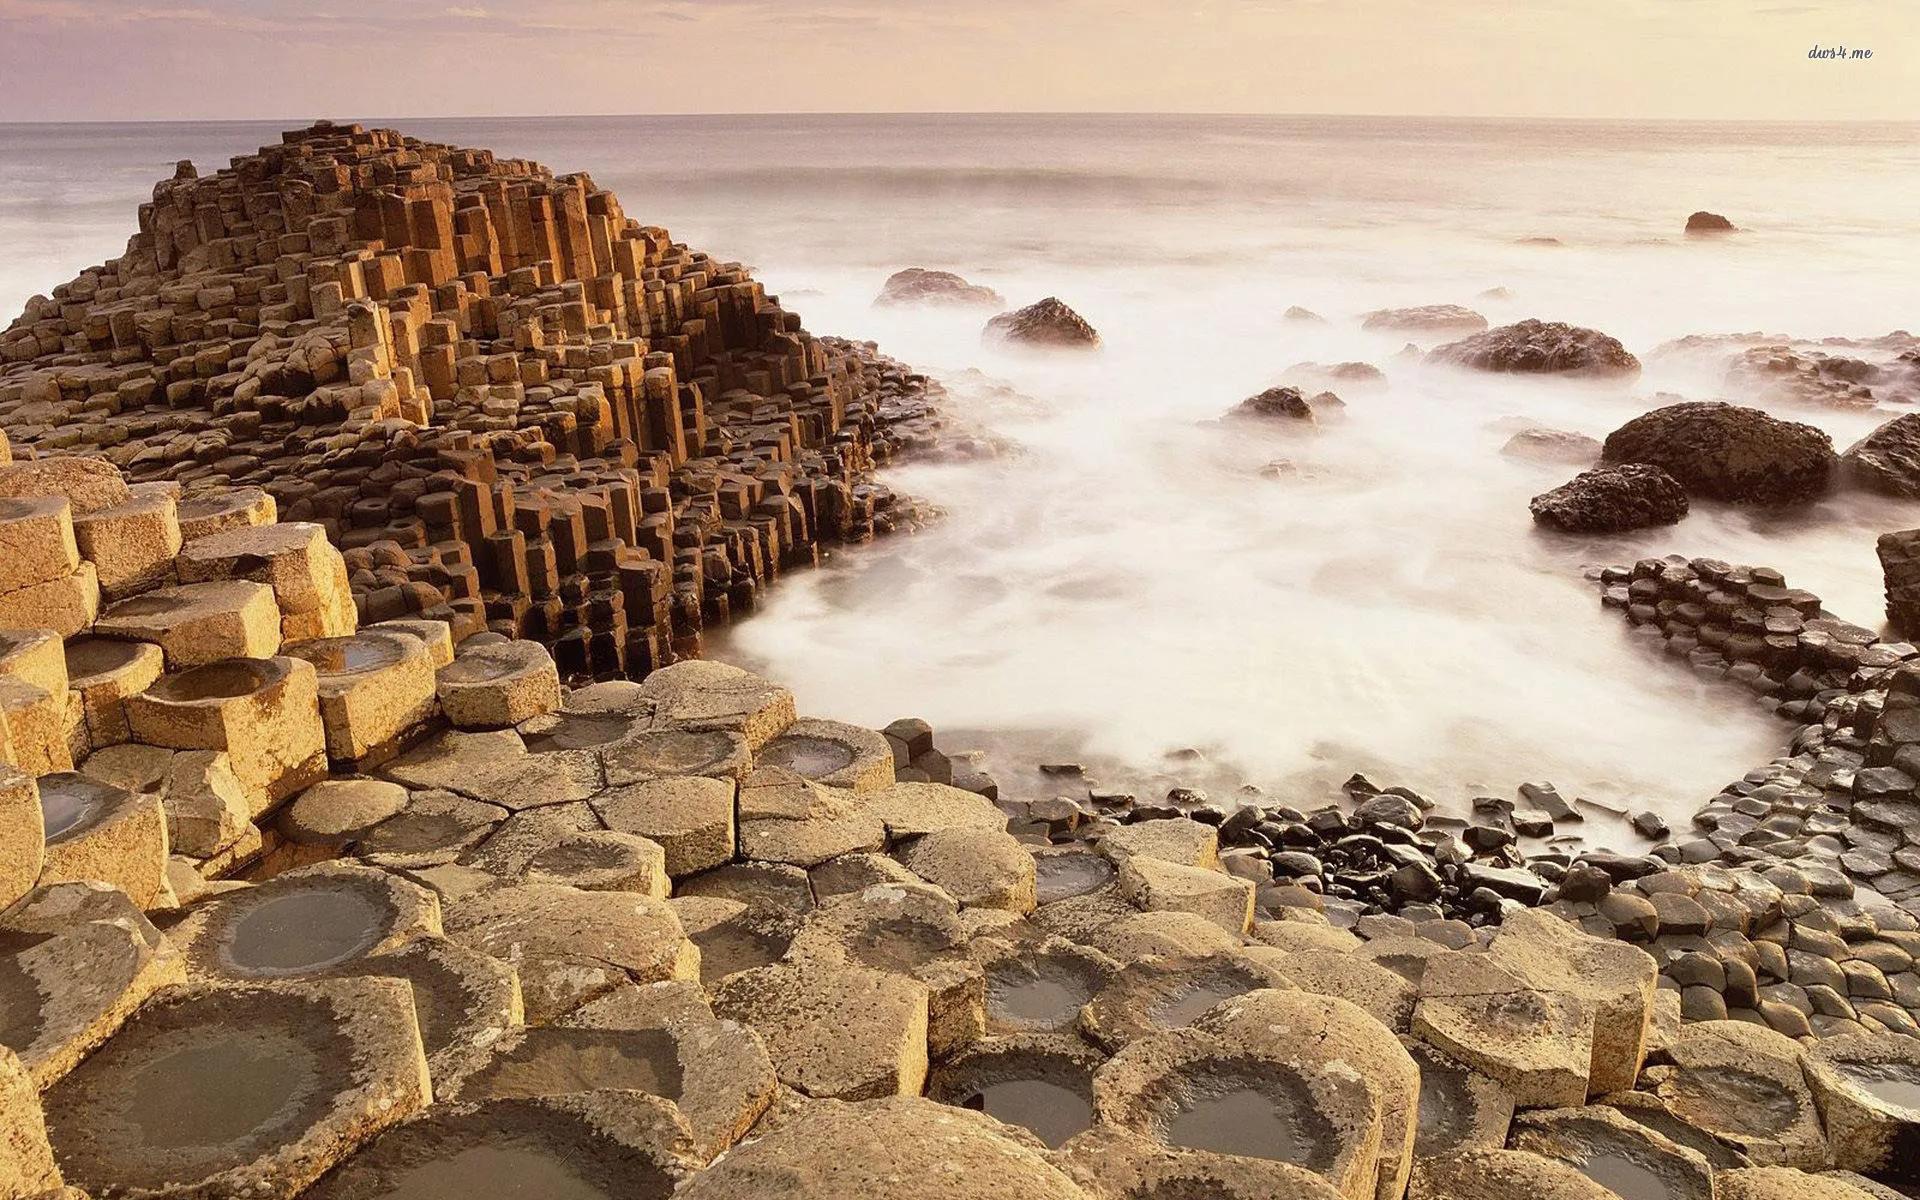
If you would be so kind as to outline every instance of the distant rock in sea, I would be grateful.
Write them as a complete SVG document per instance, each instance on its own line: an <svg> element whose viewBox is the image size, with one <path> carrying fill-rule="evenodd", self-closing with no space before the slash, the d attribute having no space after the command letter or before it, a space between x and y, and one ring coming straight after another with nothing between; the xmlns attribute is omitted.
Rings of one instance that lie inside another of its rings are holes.
<svg viewBox="0 0 1920 1200"><path fill-rule="evenodd" d="M908 267L890 276L873 302L875 306L899 306L919 304L964 307L986 307L1005 308L1005 302L999 293L987 287L970 283L962 277L950 272Z"/></svg>
<svg viewBox="0 0 1920 1200"><path fill-rule="evenodd" d="M1696 211L1688 217L1684 231L1689 234L1717 234L1733 232L1738 228L1727 218L1719 214L1705 211Z"/></svg>
<svg viewBox="0 0 1920 1200"><path fill-rule="evenodd" d="M1283 315L1285 319L1292 321L1315 323L1325 323L1326 319L1316 312L1301 306L1296 305L1288 308Z"/></svg>
<svg viewBox="0 0 1920 1200"><path fill-rule="evenodd" d="M1528 236L1516 239L1516 244L1541 247L1560 247L1565 244L1558 238L1550 236Z"/></svg>
<svg viewBox="0 0 1920 1200"><path fill-rule="evenodd" d="M1656 466L1633 463L1597 467L1582 473L1560 487L1533 498L1529 507L1536 522L1568 532L1589 533L1621 532L1652 526L1676 523L1688 513L1689 503L1685 491L1667 472Z"/></svg>
<svg viewBox="0 0 1920 1200"><path fill-rule="evenodd" d="M1518 431L1502 446L1501 453L1508 456L1543 462L1591 464L1601 456L1602 444L1598 439L1574 432L1548 428L1531 428Z"/></svg>
<svg viewBox="0 0 1920 1200"><path fill-rule="evenodd" d="M984 336L989 340L1036 348L1093 349L1100 345L1100 335L1086 320L1058 298L1048 297L1024 308L994 317L985 325Z"/></svg>
<svg viewBox="0 0 1920 1200"><path fill-rule="evenodd" d="M1434 349L1428 357L1432 361L1494 372L1539 373L1605 376L1637 374L1641 363L1616 339L1594 330L1562 323L1531 319L1496 328Z"/></svg>
<svg viewBox="0 0 1920 1200"><path fill-rule="evenodd" d="M1301 362L1289 366L1280 377L1280 384L1308 389L1326 390L1338 387L1349 390L1365 390L1383 388L1387 383L1387 377L1379 368L1370 363L1355 361L1338 363Z"/></svg>
<svg viewBox="0 0 1920 1200"><path fill-rule="evenodd" d="M1372 330L1402 332L1434 332L1445 333L1482 331L1489 327L1486 318L1477 312L1459 305L1440 304L1405 308L1376 310L1363 315L1363 328Z"/></svg>
<svg viewBox="0 0 1920 1200"><path fill-rule="evenodd" d="M1312 424L1346 406L1333 392L1322 392L1309 398L1299 388L1283 387L1270 388L1242 402L1226 414L1228 420L1294 420Z"/></svg>
<svg viewBox="0 0 1920 1200"><path fill-rule="evenodd" d="M1604 443L1603 460L1609 463L1642 463L1662 467L1693 495L1737 503L1787 505L1809 502L1827 492L1839 463L1828 434L1811 426L1777 419L1760 410L1715 401L1674 403L1637 417L1611 433Z"/></svg>

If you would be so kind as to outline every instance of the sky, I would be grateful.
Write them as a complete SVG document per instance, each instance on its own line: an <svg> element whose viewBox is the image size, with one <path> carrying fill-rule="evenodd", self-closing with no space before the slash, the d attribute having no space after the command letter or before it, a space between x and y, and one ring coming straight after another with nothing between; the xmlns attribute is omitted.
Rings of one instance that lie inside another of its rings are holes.
<svg viewBox="0 0 1920 1200"><path fill-rule="evenodd" d="M312 5L279 0L0 0L0 121L251 119L735 112L1156 111L1785 120L1920 119L1920 0L803 0L330 0ZM1846 47L1847 59L1809 59L1812 48Z"/></svg>

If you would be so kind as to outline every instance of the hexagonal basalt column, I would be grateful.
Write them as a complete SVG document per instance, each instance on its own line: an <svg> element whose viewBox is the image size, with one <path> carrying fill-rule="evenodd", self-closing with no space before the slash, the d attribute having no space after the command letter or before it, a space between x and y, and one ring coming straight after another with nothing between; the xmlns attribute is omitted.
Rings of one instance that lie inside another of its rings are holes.
<svg viewBox="0 0 1920 1200"><path fill-rule="evenodd" d="M228 530L271 524L277 520L277 505L272 495L260 488L233 488L184 500L179 503L178 514L183 539L189 542Z"/></svg>
<svg viewBox="0 0 1920 1200"><path fill-rule="evenodd" d="M1807 1055L1808 1077L1823 1118L1836 1167L1904 1183L1920 1181L1920 1040L1896 1034L1847 1034L1815 1041Z"/></svg>
<svg viewBox="0 0 1920 1200"><path fill-rule="evenodd" d="M160 647L151 643L82 636L65 643L66 665L71 689L81 697L90 746L95 750L127 742L133 734L126 712L126 700L150 687L164 672L164 654Z"/></svg>
<svg viewBox="0 0 1920 1200"><path fill-rule="evenodd" d="M417 935L440 933L439 902L433 893L379 869L346 863L327 863L287 872L257 886L237 890L195 905L170 935L183 947L193 977L213 981L271 980L325 973L398 945Z"/></svg>
<svg viewBox="0 0 1920 1200"><path fill-rule="evenodd" d="M1649 1067L1641 1083L1656 1094L1679 1120L1738 1149L1757 1165L1796 1166L1811 1170L1827 1166L1829 1153L1813 1097L1805 1080L1804 1053L1797 1042L1762 1025L1729 1020L1685 1023L1669 1042L1665 1052L1672 1065Z"/></svg>
<svg viewBox="0 0 1920 1200"><path fill-rule="evenodd" d="M43 865L45 836L43 812L35 777L0 763L0 911L5 909L33 888L38 879Z"/></svg>
<svg viewBox="0 0 1920 1200"><path fill-rule="evenodd" d="M610 789L593 801L593 808L610 829L646 838L659 844L664 851L667 874L676 880L730 862L735 850L735 785L730 780L699 777L672 777Z"/></svg>
<svg viewBox="0 0 1920 1200"><path fill-rule="evenodd" d="M59 1195L62 1176L46 1138L44 1121L36 1086L12 1051L0 1045L0 1195L13 1196Z"/></svg>
<svg viewBox="0 0 1920 1200"><path fill-rule="evenodd" d="M102 883L59 883L38 889L0 918L0 1041L15 1051L38 1087L45 1089L95 1049L157 990L185 980L184 960L172 944L151 925L125 894Z"/></svg>
<svg viewBox="0 0 1920 1200"><path fill-rule="evenodd" d="M652 706L656 720L668 726L693 731L723 730L742 734L751 750L758 750L788 728L795 720L794 698L788 689L733 666L704 660L688 660L652 672L641 682L638 697Z"/></svg>
<svg viewBox="0 0 1920 1200"><path fill-rule="evenodd" d="M414 731L433 716L436 704L435 672L425 643L403 633L369 629L347 636L296 643L286 647L286 654L312 663L316 672L320 708L329 756L336 761L366 767L394 754Z"/></svg>
<svg viewBox="0 0 1920 1200"><path fill-rule="evenodd" d="M104 599L112 601L173 582L173 560L182 545L175 495L164 487L142 486L128 501L75 517L74 529L81 554L95 565Z"/></svg>
<svg viewBox="0 0 1920 1200"><path fill-rule="evenodd" d="M885 737L871 730L839 722L807 718L794 721L783 732L754 751L755 765L782 767L818 784L860 792L875 791L894 783L894 760Z"/></svg>
<svg viewBox="0 0 1920 1200"><path fill-rule="evenodd" d="M670 1102L650 1096L612 1092L440 1105L396 1128L339 1167L305 1195L307 1200L429 1200L450 1195L538 1197L549 1200L669 1200L676 1184L698 1165L685 1119Z"/></svg>
<svg viewBox="0 0 1920 1200"><path fill-rule="evenodd" d="M295 522L233 528L192 539L181 551L175 563L183 583L245 580L269 586L274 599L276 624L287 641L344 636L352 633L358 620L343 556L328 540L322 525Z"/></svg>
<svg viewBox="0 0 1920 1200"><path fill-rule="evenodd" d="M304 660L278 656L270 659L228 659L163 677L143 693L128 700L127 710L133 734L142 742L168 748L226 750L235 774L245 789L257 815L324 776L326 768L325 737L319 710L316 674L312 665Z"/></svg>
<svg viewBox="0 0 1920 1200"><path fill-rule="evenodd" d="M1594 1106L1523 1114L1517 1118L1511 1141L1514 1148L1561 1161L1618 1195L1659 1197L1663 1200L1712 1200L1714 1193L1710 1166L1700 1154L1677 1144L1609 1107Z"/></svg>
<svg viewBox="0 0 1920 1200"><path fill-rule="evenodd" d="M93 629L99 635L160 645L169 669L179 670L232 657L264 657L276 653L281 643L280 615L271 589L260 583L236 582L201 583L160 589L117 602L101 614Z"/></svg>
<svg viewBox="0 0 1920 1200"><path fill-rule="evenodd" d="M80 560L73 524L71 503L62 495L42 495L0 498L0 559L7 567L5 591L43 584L71 575L79 568Z"/></svg>
<svg viewBox="0 0 1920 1200"><path fill-rule="evenodd" d="M973 1044L935 1068L928 1085L928 1097L950 1105L982 1111L1004 1123L1025 1128L1054 1149L1093 1124L1092 1077L1105 1058L1076 1038L1047 1035L990 1038Z"/></svg>
<svg viewBox="0 0 1920 1200"><path fill-rule="evenodd" d="M179 991L145 1007L111 1041L47 1092L49 1136L70 1183L97 1194L246 1196L277 1200L294 1196L358 1145L429 1102L430 1088L409 990L397 981L368 979Z"/></svg>
<svg viewBox="0 0 1920 1200"><path fill-rule="evenodd" d="M1538 988L1480 955L1447 952L1427 959L1412 1023L1412 1034L1508 1087L1518 1105L1529 1107L1567 1107L1585 1102L1591 1065L1594 1015L1592 1008L1569 993Z"/></svg>
<svg viewBox="0 0 1920 1200"><path fill-rule="evenodd" d="M46 856L40 880L44 883L91 880L108 883L124 891L139 909L152 907L165 885L168 844L166 815L158 797L136 794L77 773L63 772L40 777L39 794L46 837Z"/></svg>
<svg viewBox="0 0 1920 1200"><path fill-rule="evenodd" d="M460 729L497 729L511 727L559 706L559 674L550 654L538 642L514 641L479 646L459 654L453 663L438 672L438 697L450 723Z"/></svg>
<svg viewBox="0 0 1920 1200"><path fill-rule="evenodd" d="M1082 1032L1112 1051L1142 1037L1169 1030L1188 1027L1220 1003L1251 992L1269 988L1292 988L1292 984L1279 969L1238 954L1226 953L1195 957L1155 957L1126 965L1083 1009L1080 1019Z"/></svg>

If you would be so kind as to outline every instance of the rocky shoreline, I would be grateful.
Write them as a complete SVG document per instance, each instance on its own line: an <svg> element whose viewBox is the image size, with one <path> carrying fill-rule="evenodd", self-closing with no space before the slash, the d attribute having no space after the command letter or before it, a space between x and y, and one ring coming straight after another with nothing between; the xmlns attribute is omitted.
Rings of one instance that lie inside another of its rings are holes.
<svg viewBox="0 0 1920 1200"><path fill-rule="evenodd" d="M914 721L875 731L800 714L786 686L694 655L705 624L742 612L777 573L917 516L869 475L895 451L942 437L936 387L867 345L811 337L748 277L630 221L585 178L355 127L316 125L216 176L163 182L127 255L34 304L0 348L0 718L0 1197L766 1197L1462 1200L1880 1198L1920 1185L1919 860L1920 652L1840 621L1767 570L1659 559L1597 573L1606 602L1676 660L1749 688L1799 727L1786 754L1706 803L1688 835L1627 856L1565 842L1581 806L1543 784L1452 817L1412 790L1349 779L1344 802L1314 809L1183 792L1143 803L1055 764L1056 798L1008 798ZM1521 348L1477 332L1461 355L1532 369L1622 371L1619 343L1533 322ZM992 336L1096 344L1091 326L1053 299L1003 320ZM1378 320L1466 329L1458 311L1410 310Z"/></svg>

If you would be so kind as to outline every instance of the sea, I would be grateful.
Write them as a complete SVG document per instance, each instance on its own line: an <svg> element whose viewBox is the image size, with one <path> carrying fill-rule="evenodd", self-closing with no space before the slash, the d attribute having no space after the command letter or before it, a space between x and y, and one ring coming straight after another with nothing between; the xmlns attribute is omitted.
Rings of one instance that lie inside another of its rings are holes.
<svg viewBox="0 0 1920 1200"><path fill-rule="evenodd" d="M836 552L823 568L782 577L752 616L709 638L709 652L787 681L808 713L874 726L908 715L930 721L944 750L978 750L1012 797L1060 790L1038 763L1080 762L1099 784L1146 793L1177 782L1306 806L1332 801L1350 773L1419 789L1449 808L1540 780L1613 811L1652 809L1682 823L1715 790L1783 751L1791 729L1736 683L1701 677L1640 641L1599 600L1586 568L1671 553L1774 566L1846 619L1878 628L1884 616L1875 535L1920 524L1920 505L1842 493L1786 514L1700 502L1679 525L1619 536L1569 537L1536 528L1527 501L1578 470L1502 455L1511 432L1529 422L1598 437L1674 396L1755 403L1827 431L1841 449L1896 412L1781 405L1728 384L1728 348L1656 353L1687 334L1868 339L1920 324L1920 125L1458 120L1392 117L975 115L402 119L337 115L589 173L636 217L714 255L745 262L815 332L869 339L943 383L954 422L998 439L997 456L898 463L885 480L944 511L928 530ZM0 314L122 249L139 204L183 157L207 173L303 121L228 124L0 125ZM1608 385L1463 373L1424 366L1416 354L1445 337L1368 331L1358 318L1372 309L1445 303L1468 305L1496 324L1531 317L1588 325L1618 337L1647 364L1638 379ZM1018 304L1059 296L1101 331L1098 354L1031 357L983 344L981 310L873 307L885 278L905 266L953 270ZM1300 362L1375 364L1387 385L1347 391L1344 417L1310 429L1255 430L1217 418ZM1681 235L1695 209L1724 213L1741 232L1709 240ZM1287 320L1296 305L1326 320Z"/></svg>

